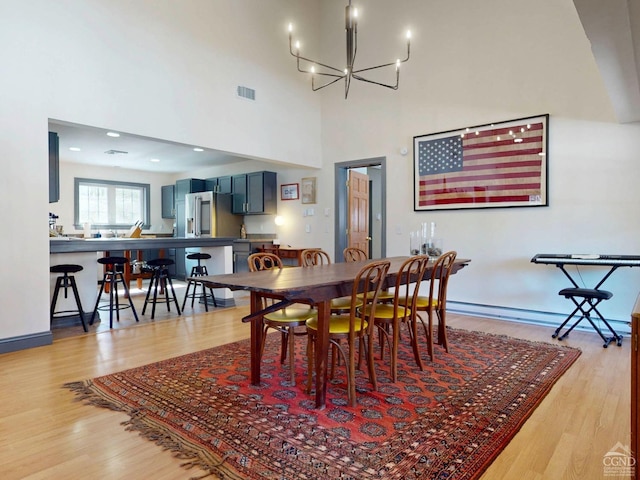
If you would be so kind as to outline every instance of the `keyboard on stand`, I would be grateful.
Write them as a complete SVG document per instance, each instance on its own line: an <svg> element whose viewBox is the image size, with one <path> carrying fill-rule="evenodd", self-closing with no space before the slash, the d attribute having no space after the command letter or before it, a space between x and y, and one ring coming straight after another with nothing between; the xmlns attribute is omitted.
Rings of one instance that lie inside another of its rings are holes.
<svg viewBox="0 0 640 480"><path fill-rule="evenodd" d="M635 267L640 266L640 256L636 255L613 255L591 254L536 254L531 260L532 263L561 265L592 265L615 266L624 266Z"/></svg>

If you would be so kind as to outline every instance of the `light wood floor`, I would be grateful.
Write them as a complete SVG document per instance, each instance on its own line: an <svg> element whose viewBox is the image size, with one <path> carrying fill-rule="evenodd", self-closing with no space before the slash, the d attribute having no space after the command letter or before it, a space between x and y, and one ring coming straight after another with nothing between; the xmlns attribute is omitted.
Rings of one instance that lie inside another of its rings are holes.
<svg viewBox="0 0 640 480"><path fill-rule="evenodd" d="M207 314L188 308L185 316L158 315L155 322L143 317L137 326L125 315L116 329L74 336L61 335L49 346L0 355L0 478L5 479L69 479L82 478L111 479L187 479L199 475L200 471L180 468L182 461L134 433L126 431L120 423L128 418L123 414L74 402L74 394L60 386L65 383L110 373L249 337L249 327L238 320L249 310L244 306ZM581 357L560 380L516 436L483 476L484 480L509 479L529 480L540 479L603 479L603 455L619 443L629 446L630 438L630 360L628 337L621 348L614 346L604 350L596 333L574 332L565 343L583 349ZM537 341L552 342L550 329L495 320L449 315L449 326L508 335Z"/></svg>

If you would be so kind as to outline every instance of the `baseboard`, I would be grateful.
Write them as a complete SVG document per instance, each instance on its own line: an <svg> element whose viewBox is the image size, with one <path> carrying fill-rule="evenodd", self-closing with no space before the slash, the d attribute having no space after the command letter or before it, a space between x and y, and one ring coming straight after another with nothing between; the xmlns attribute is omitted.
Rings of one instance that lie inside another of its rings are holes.
<svg viewBox="0 0 640 480"><path fill-rule="evenodd" d="M236 305L234 298L222 298L216 297L217 308L218 307L226 308L231 307L235 307ZM213 306L213 302L210 300L207 305Z"/></svg>
<svg viewBox="0 0 640 480"><path fill-rule="evenodd" d="M566 319L566 314L514 308L453 301L447 300L447 311L450 312L473 316L491 318L516 322L539 325L556 328ZM610 319L607 320L615 331L621 335L629 335L631 330L629 321ZM585 319L574 329L582 331L595 331ZM602 325L604 328L603 333L607 335L606 326ZM594 319L595 323L600 323Z"/></svg>
<svg viewBox="0 0 640 480"><path fill-rule="evenodd" d="M38 347L52 344L53 340L52 332L48 331L35 334L32 334L23 336L0 339L0 354L2 354L30 348Z"/></svg>
<svg viewBox="0 0 640 480"><path fill-rule="evenodd" d="M217 308L223 308L234 307L236 306L234 298L225 298L215 297ZM207 306L215 308L213 301L210 297L207 297ZM204 304L204 299L200 299L196 300L200 305ZM190 301L187 301L185 307L185 308L189 308L190 304Z"/></svg>
<svg viewBox="0 0 640 480"><path fill-rule="evenodd" d="M77 326L82 329L82 325L79 314L74 314L76 315L71 315L55 317L52 322L52 329L70 327ZM84 312L84 319L88 326L89 321L93 312ZM99 322L99 316L98 319Z"/></svg>

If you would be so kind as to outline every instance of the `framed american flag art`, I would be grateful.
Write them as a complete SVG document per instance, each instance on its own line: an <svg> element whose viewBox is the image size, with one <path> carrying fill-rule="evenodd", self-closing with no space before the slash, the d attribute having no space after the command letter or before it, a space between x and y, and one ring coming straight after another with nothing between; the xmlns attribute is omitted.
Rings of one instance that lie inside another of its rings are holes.
<svg viewBox="0 0 640 480"><path fill-rule="evenodd" d="M548 205L548 181L547 177L548 163L548 134L549 114L419 136L414 137L414 211L432 210L544 206Z"/></svg>

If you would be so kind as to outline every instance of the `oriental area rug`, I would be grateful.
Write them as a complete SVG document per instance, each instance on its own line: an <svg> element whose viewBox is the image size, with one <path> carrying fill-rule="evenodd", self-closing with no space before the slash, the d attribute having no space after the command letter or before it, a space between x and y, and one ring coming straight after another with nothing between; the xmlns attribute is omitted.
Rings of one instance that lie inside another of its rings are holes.
<svg viewBox="0 0 640 480"><path fill-rule="evenodd" d="M347 406L344 367L338 366L327 390L327 408L314 410L314 396L306 394L306 339L296 339L296 386L289 382L288 362L279 364L280 334L268 335L263 360L261 386L250 386L249 340L237 342L105 376L64 385L76 393L79 401L128 413L127 427L185 459L184 467L198 466L215 479L445 479L450 480L477 479L501 452L560 377L581 354L578 349L462 330L448 329L449 354L436 344L434 361L427 361L424 372L417 369L409 344L400 347L397 382L391 382L387 363L378 362L378 391L372 391L365 372L357 372L357 407Z"/></svg>

